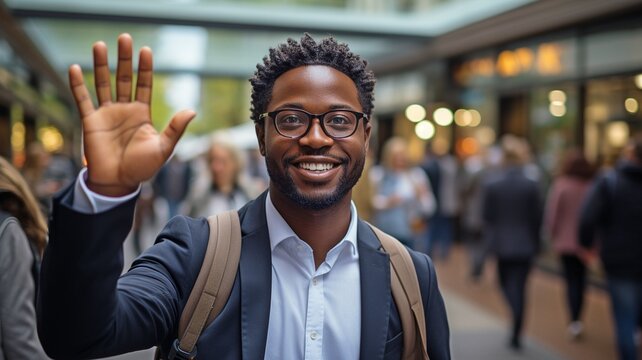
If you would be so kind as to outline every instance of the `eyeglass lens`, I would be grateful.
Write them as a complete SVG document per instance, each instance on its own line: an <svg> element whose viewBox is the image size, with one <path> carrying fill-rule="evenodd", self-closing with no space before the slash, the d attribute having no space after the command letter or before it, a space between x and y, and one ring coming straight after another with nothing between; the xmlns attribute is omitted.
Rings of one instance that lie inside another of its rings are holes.
<svg viewBox="0 0 642 360"><path fill-rule="evenodd" d="M278 131L284 136L293 137L297 137L301 136L308 130L309 124L313 118L304 112L295 110L284 110L277 113L274 120ZM329 112L322 116L321 123L327 134L332 137L339 138L350 136L354 131L357 125L358 119L354 113L338 110Z"/></svg>

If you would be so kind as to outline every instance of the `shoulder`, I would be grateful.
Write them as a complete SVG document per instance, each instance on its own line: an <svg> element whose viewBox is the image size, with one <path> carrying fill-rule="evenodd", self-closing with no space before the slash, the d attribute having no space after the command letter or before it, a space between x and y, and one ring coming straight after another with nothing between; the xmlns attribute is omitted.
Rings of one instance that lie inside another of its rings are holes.
<svg viewBox="0 0 642 360"><path fill-rule="evenodd" d="M14 271L15 264L22 263L27 259L31 259L32 257L27 238L18 220L13 217L6 217L5 219L0 221L0 268L3 271ZM30 260L29 265L30 267L31 261Z"/></svg>
<svg viewBox="0 0 642 360"><path fill-rule="evenodd" d="M0 247L5 248L5 249L10 247L14 248L17 247L17 244L25 244L25 248L28 249L26 236L18 220L13 217L8 216L0 219Z"/></svg>
<svg viewBox="0 0 642 360"><path fill-rule="evenodd" d="M418 278L419 282L422 287L422 294L426 293L423 285L428 285L428 287L432 286L432 283L436 277L436 273L434 265L431 258L427 255L418 251L407 249L412 259Z"/></svg>

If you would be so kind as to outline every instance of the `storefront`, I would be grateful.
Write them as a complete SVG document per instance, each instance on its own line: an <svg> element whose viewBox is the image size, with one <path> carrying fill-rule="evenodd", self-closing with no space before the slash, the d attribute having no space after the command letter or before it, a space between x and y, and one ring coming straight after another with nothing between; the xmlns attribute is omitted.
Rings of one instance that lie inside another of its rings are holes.
<svg viewBox="0 0 642 360"><path fill-rule="evenodd" d="M73 148L69 143L79 138L80 128L71 113L67 90L62 94L61 89L62 80L51 69L46 76L44 68L51 68L43 65L44 57L34 55L35 49L26 37L22 36L14 21L8 15L5 9L0 9L0 98L0 155L10 160L19 167L26 161L28 145L36 141L40 142L48 152L58 152Z"/></svg>
<svg viewBox="0 0 642 360"><path fill-rule="evenodd" d="M491 129L497 137L509 133L526 137L531 143L540 163L545 170L553 173L560 151L575 146L583 147L588 157L601 164L612 164L630 137L642 130L642 112L639 108L642 96L642 17L632 16L597 25L591 25L517 42L456 58L450 62L450 80L454 90L453 99L455 107L478 110L481 115L481 122L479 127L457 126L455 140L472 139L480 143L486 142Z"/></svg>

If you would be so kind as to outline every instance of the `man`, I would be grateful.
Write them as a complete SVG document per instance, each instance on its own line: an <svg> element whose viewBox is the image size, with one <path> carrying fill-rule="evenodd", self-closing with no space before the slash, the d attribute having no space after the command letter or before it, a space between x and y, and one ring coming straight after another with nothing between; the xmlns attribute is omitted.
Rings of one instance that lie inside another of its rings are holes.
<svg viewBox="0 0 642 360"><path fill-rule="evenodd" d="M374 77L365 67L366 63L332 38L317 43L307 34L298 42L291 40L270 51L252 78L252 113L261 154L265 157L271 180L269 190L240 210L242 245L239 269L229 300L216 320L204 330L197 345L199 359L400 359L404 340L397 310L391 296L389 260L371 229L357 218L356 208L351 205L351 189L361 174L371 129L368 117L372 109ZM160 135L151 126L149 108L152 74L152 56L149 48L141 49L135 101L131 101L132 41L128 35L119 36L116 102L112 101L105 44L99 42L93 47L98 109L93 108L78 65L70 67L70 84L82 117L87 168L72 187L57 197L50 227L50 243L44 258L39 305L39 331L45 349L53 356L67 359L104 356L157 346L166 354L177 335L177 323L202 263L209 231L206 218L194 219L179 216L170 221L152 246L119 278L123 264L121 246L130 226L136 188L163 165L194 113L189 111L178 113ZM449 359L449 332L445 311L430 258L411 252L422 290L428 338L427 350L431 359Z"/></svg>
<svg viewBox="0 0 642 360"><path fill-rule="evenodd" d="M539 236L542 218L542 199L536 182L526 176L524 169L525 159L523 150L525 145L524 139L505 134L501 141L504 168L483 185L481 214L483 221L485 241L496 258L498 279L502 293L511 312L512 321L508 346L513 350L521 350L522 346L521 340L526 303L526 286L531 267L539 250Z"/></svg>
<svg viewBox="0 0 642 360"><path fill-rule="evenodd" d="M582 246L587 249L593 248L597 234L600 238L600 258L606 273L608 289L610 294L613 314L615 321L618 348L620 359L638 359L637 347L634 339L642 306L642 239L642 223L639 218L642 213L642 140L638 138L630 143L625 152L625 160L614 169L598 179L589 191L580 216L579 239Z"/></svg>

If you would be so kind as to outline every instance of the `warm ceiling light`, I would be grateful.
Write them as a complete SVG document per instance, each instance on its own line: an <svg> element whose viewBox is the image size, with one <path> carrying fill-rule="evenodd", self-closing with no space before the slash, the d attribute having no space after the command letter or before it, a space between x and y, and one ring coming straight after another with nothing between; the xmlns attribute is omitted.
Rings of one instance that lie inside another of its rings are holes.
<svg viewBox="0 0 642 360"><path fill-rule="evenodd" d="M413 104L411 105L410 105L406 108L405 113L406 118L413 122L418 122L426 118L426 111L424 107L418 104Z"/></svg>
<svg viewBox="0 0 642 360"><path fill-rule="evenodd" d="M556 117L561 117L565 115L566 113L566 107L564 103L554 102L549 105L549 110L552 115Z"/></svg>
<svg viewBox="0 0 642 360"><path fill-rule="evenodd" d="M428 140L432 138L435 134L435 128L433 124L429 121L428 120L424 120L419 122L415 125L415 133L420 139L424 140Z"/></svg>
<svg viewBox="0 0 642 360"><path fill-rule="evenodd" d="M438 125L443 126L448 126L452 123L453 119L453 114L451 110L442 106L434 111L433 116L434 120Z"/></svg>
<svg viewBox="0 0 642 360"><path fill-rule="evenodd" d="M549 100L552 104L554 102L565 103L567 98L567 97L564 91L560 90L554 90L549 92Z"/></svg>
<svg viewBox="0 0 642 360"><path fill-rule="evenodd" d="M638 111L639 107L639 105L637 100L633 98L627 98L625 101L625 109L630 113L635 113Z"/></svg>

